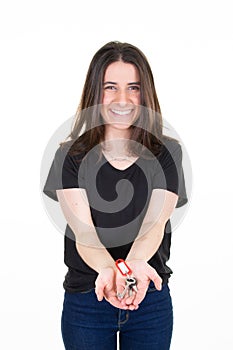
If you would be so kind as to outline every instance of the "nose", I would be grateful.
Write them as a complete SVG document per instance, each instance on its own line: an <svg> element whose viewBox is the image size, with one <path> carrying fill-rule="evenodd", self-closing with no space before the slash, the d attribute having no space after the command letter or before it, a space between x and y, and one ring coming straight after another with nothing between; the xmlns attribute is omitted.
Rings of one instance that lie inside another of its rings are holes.
<svg viewBox="0 0 233 350"><path fill-rule="evenodd" d="M117 106L124 107L129 103L129 97L126 91L124 90L119 90L116 95L115 102L119 105Z"/></svg>

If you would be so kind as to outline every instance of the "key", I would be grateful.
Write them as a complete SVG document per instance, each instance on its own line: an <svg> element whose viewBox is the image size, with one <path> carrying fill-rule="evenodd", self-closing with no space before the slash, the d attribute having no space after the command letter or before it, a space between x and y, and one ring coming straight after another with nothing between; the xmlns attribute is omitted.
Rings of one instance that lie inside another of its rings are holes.
<svg viewBox="0 0 233 350"><path fill-rule="evenodd" d="M123 299L125 295L129 288L128 284L127 286L126 284L124 291L121 293L117 293L117 297L121 299Z"/></svg>
<svg viewBox="0 0 233 350"><path fill-rule="evenodd" d="M133 293L133 289L136 293L138 290L136 285L133 285L129 287L129 292L128 292L130 297L131 297Z"/></svg>
<svg viewBox="0 0 233 350"><path fill-rule="evenodd" d="M128 291L129 297L131 297L133 293L133 289L136 293L138 289L137 290L136 284L137 282L135 278L133 277L127 277L126 282L128 286Z"/></svg>
<svg viewBox="0 0 233 350"><path fill-rule="evenodd" d="M132 291L133 289L136 293L137 291L136 282L137 284L136 278L132 277L130 277L128 276L125 281L126 285L124 291L121 293L119 293L117 294L118 298L123 299L127 292L128 292L129 297L130 296L132 296L132 292L134 291Z"/></svg>

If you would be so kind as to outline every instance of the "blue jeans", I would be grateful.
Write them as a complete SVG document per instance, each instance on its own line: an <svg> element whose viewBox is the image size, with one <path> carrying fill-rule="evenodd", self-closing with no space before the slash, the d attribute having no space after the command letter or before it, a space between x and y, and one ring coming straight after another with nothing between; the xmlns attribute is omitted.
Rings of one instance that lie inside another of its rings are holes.
<svg viewBox="0 0 233 350"><path fill-rule="evenodd" d="M117 350L117 333L119 330L120 350L169 350L172 335L173 321L173 312L172 303L169 286L165 284L161 291L157 291L152 281L148 288L147 294L137 310L132 311L119 309L114 307L105 300L99 302L96 297L94 289L86 292L69 293L65 292L62 316L62 335L64 344L66 350Z"/></svg>

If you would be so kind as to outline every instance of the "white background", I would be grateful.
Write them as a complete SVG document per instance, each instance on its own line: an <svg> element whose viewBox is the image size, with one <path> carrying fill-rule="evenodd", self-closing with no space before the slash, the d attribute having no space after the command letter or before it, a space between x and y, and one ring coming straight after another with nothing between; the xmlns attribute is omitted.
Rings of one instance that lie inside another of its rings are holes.
<svg viewBox="0 0 233 350"><path fill-rule="evenodd" d="M76 111L89 62L96 51L108 41L116 40L129 42L139 47L147 56L154 74L155 83L163 115L170 124L174 126L182 138L190 156L193 170L193 192L189 209L183 221L173 234L172 251L170 265L174 272L170 284L173 299L175 320L171 350L229 350L233 348L232 329L232 229L231 225L232 199L232 125L233 37L231 1L95 1L9 0L1 3L0 14L0 29L1 167L1 233L0 278L1 283L0 314L1 329L0 348L6 350L11 349L40 350L63 349L60 331L60 319L63 297L62 283L66 269L63 263L63 237L52 224L44 209L40 189L40 167L44 149L55 130Z"/></svg>

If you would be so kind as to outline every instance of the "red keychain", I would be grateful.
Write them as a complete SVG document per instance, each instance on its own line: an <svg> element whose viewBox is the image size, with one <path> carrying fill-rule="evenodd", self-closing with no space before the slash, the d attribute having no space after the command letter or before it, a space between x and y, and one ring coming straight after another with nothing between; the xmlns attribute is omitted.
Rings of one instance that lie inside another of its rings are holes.
<svg viewBox="0 0 233 350"><path fill-rule="evenodd" d="M123 276L129 276L132 272L132 270L130 268L123 259L118 259L117 261L116 259L116 263L115 261L116 266Z"/></svg>
<svg viewBox="0 0 233 350"><path fill-rule="evenodd" d="M133 294L133 291L136 292L138 291L136 284L137 284L137 281L135 277L129 276L132 274L132 270L130 268L123 259L119 259L115 261L116 266L123 276L126 276L126 279L125 284L126 282L125 288L122 293L117 293L117 297L122 300L125 296L128 291L128 295L130 298Z"/></svg>

